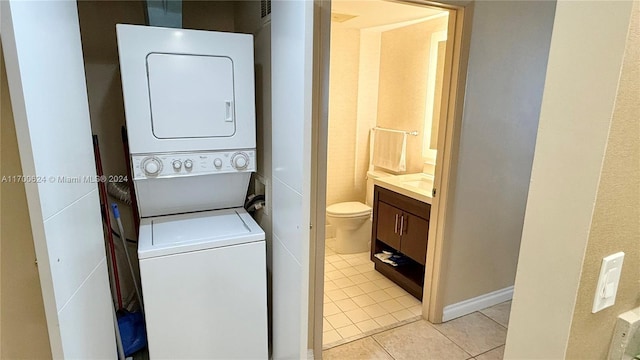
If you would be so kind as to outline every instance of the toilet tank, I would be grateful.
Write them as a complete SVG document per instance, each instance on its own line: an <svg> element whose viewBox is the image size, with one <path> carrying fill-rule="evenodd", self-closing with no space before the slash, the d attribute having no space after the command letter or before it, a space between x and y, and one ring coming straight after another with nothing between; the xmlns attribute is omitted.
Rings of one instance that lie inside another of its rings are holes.
<svg viewBox="0 0 640 360"><path fill-rule="evenodd" d="M375 178L391 176L394 175L380 170L371 170L367 172L367 182L366 203L368 206L373 207L374 185L374 180Z"/></svg>

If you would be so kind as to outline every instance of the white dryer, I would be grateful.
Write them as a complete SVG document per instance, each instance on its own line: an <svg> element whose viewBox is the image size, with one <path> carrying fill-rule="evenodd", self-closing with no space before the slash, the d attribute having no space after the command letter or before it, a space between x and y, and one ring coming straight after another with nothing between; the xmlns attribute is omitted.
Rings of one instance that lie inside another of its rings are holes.
<svg viewBox="0 0 640 360"><path fill-rule="evenodd" d="M251 174L256 168L253 47L252 35L128 25L117 25L118 47L133 179L141 218L138 252L150 359L267 359L266 253L264 232L242 208Z"/></svg>
<svg viewBox="0 0 640 360"><path fill-rule="evenodd" d="M242 206L251 174L256 168L256 154L253 35L118 24L116 28L130 153L132 159L133 173L141 216L148 216ZM199 174L198 180L187 178Z"/></svg>
<svg viewBox="0 0 640 360"><path fill-rule="evenodd" d="M253 35L119 24L116 26L122 84L131 154L191 151L198 149L255 149L255 109Z"/></svg>

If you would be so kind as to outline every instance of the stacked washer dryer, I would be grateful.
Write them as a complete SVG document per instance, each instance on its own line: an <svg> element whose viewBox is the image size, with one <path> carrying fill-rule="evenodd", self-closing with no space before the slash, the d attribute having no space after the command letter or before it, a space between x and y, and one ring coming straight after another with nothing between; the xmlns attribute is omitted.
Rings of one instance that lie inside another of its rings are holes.
<svg viewBox="0 0 640 360"><path fill-rule="evenodd" d="M133 178L141 217L138 251L150 356L154 359L197 359L267 358L266 252L264 232L242 208L251 174L256 169L253 40L251 35L129 25L117 25L118 46Z"/></svg>

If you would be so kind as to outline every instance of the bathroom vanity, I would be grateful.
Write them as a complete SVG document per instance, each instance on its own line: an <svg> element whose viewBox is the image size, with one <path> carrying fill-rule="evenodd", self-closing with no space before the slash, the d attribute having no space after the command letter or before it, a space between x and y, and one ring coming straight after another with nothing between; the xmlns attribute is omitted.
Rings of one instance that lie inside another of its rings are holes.
<svg viewBox="0 0 640 360"><path fill-rule="evenodd" d="M422 300L431 205L425 201L418 200L413 196L408 196L388 188L394 188L385 182L380 183L384 186L376 185L374 189L373 219L371 246L371 259L375 265L375 269L400 286L418 299ZM395 266L385 263L373 255L384 250L404 255L406 260L404 264Z"/></svg>

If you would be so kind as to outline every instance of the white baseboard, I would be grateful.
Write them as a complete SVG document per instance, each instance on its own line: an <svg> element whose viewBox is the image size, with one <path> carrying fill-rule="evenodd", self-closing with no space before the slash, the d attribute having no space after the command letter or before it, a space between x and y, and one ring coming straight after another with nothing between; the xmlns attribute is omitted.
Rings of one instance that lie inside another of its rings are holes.
<svg viewBox="0 0 640 360"><path fill-rule="evenodd" d="M460 317L486 308L512 299L514 286L512 286L495 291L485 294L453 304L446 306L443 311L443 322L445 322Z"/></svg>

